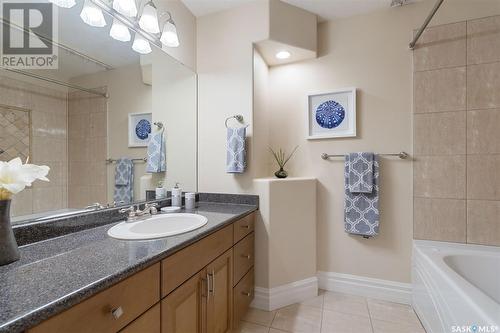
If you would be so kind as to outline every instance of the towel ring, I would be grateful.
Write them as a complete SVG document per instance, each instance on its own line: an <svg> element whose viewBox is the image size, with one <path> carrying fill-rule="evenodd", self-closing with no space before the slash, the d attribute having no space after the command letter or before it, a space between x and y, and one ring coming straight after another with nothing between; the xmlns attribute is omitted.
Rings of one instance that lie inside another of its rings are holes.
<svg viewBox="0 0 500 333"><path fill-rule="evenodd" d="M163 127L163 123L161 122L154 122L154 126L155 125L159 128L157 129L162 129Z"/></svg>
<svg viewBox="0 0 500 333"><path fill-rule="evenodd" d="M227 124L229 120L233 118L237 120L239 123L243 124L244 119L242 115L238 114L239 115L234 115L227 118L226 117L225 123L225 127L228 128L228 124Z"/></svg>

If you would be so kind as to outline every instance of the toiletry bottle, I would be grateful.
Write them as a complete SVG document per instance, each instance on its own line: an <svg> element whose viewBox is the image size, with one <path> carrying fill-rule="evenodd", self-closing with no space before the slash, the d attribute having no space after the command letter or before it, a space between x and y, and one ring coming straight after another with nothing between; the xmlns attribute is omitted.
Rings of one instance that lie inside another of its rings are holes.
<svg viewBox="0 0 500 333"><path fill-rule="evenodd" d="M196 206L196 197L195 193L189 192L187 193L185 193L185 206L186 210L194 210Z"/></svg>
<svg viewBox="0 0 500 333"><path fill-rule="evenodd" d="M157 186L155 190L155 198L158 199L162 199L166 197L166 190L163 186L163 182L161 181L159 181Z"/></svg>
<svg viewBox="0 0 500 333"><path fill-rule="evenodd" d="M179 186L179 183L176 183L174 187L173 189L172 187L172 206L178 207L182 207L182 190Z"/></svg>

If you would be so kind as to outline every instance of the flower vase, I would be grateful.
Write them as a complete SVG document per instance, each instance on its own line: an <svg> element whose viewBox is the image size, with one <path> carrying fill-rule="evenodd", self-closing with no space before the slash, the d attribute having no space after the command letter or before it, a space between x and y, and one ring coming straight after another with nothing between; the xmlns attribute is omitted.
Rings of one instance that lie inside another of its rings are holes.
<svg viewBox="0 0 500 333"><path fill-rule="evenodd" d="M17 243L14 235L10 220L10 210L11 200L10 199L6 200L0 200L0 266L8 264L13 262L19 260L20 256Z"/></svg>
<svg viewBox="0 0 500 333"><path fill-rule="evenodd" d="M275 172L275 176L278 178L285 178L289 175L288 174L281 166L279 170Z"/></svg>

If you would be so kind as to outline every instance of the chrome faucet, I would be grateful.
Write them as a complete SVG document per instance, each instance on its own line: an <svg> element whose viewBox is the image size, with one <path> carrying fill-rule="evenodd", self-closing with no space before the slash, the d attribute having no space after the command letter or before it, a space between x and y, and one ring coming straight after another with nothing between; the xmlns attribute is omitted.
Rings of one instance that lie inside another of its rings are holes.
<svg viewBox="0 0 500 333"><path fill-rule="evenodd" d="M101 204L97 202L85 207L85 209L92 209L97 210L104 209L105 207L101 205Z"/></svg>
<svg viewBox="0 0 500 333"><path fill-rule="evenodd" d="M120 213L128 213L127 220L127 222L131 222L136 221L140 219L145 219L151 216L151 215L155 215L159 212L158 211L156 207L159 205L156 203L146 203L143 210L140 210L137 206L137 210L133 205L128 208L124 208L119 210Z"/></svg>

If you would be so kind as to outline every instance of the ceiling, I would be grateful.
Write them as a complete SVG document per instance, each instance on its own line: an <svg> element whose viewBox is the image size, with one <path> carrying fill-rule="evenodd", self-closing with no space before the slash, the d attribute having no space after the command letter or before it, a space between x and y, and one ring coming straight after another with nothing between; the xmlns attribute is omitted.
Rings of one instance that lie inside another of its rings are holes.
<svg viewBox="0 0 500 333"><path fill-rule="evenodd" d="M341 17L345 17L367 13L371 11L390 7L391 0L282 0L282 1L306 10L313 13L317 14L321 20L328 20ZM256 0L181 0L191 11L197 17L224 10L236 7L248 2Z"/></svg>

